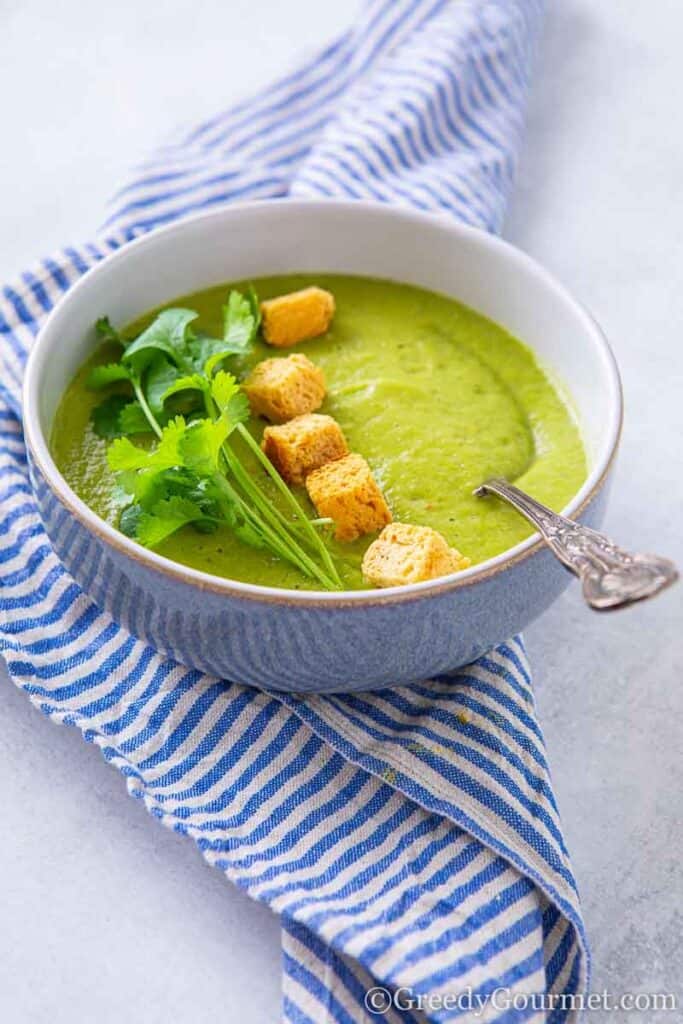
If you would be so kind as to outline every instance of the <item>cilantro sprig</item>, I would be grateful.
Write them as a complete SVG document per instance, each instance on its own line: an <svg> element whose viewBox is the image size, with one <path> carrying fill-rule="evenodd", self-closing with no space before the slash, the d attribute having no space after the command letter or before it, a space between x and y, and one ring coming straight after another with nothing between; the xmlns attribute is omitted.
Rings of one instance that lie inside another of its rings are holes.
<svg viewBox="0 0 683 1024"><path fill-rule="evenodd" d="M121 346L120 360L93 368L87 382L90 390L112 390L94 410L91 422L96 433L110 442L106 455L123 499L119 523L120 531L153 549L186 525L205 533L226 525L241 542L284 559L328 590L342 589L339 573L317 528L327 521L311 519L246 427L250 412L247 396L235 376L223 368L226 360L249 352L261 322L256 294L251 288L246 296L232 290L223 311L223 337L214 338L194 329L199 315L186 308L163 309L140 335L127 341L104 316L95 325L100 337ZM245 466L236 437L267 474L291 516L281 510ZM155 435L155 444L133 444L130 435Z"/></svg>

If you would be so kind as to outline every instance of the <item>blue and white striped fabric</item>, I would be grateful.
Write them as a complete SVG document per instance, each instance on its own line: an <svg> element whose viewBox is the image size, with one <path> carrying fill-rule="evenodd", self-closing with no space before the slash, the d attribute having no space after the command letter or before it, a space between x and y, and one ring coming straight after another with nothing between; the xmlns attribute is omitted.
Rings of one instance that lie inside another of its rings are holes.
<svg viewBox="0 0 683 1024"><path fill-rule="evenodd" d="M46 542L28 480L22 438L19 387L26 353L47 311L88 267L133 236L189 212L233 200L301 196L369 197L450 213L487 229L498 230L515 167L531 57L542 11L535 0L373 0L365 5L354 28L303 67L252 99L221 114L155 155L120 194L98 239L45 259L2 291L0 318L0 645L16 683L52 720L77 726L126 777L128 788L166 826L192 837L207 861L282 916L283 930L284 1020L290 1024L376 1020L364 1007L365 992L375 984L401 992L400 1004L385 1011L390 1022L463 1020L556 1022L574 1019L573 1000L587 985L587 954L577 894L553 795L522 642L514 638L466 670L408 687L354 696L280 697L202 675L164 659L98 610L65 572ZM554 998L555 1009L539 1009L541 995Z"/></svg>

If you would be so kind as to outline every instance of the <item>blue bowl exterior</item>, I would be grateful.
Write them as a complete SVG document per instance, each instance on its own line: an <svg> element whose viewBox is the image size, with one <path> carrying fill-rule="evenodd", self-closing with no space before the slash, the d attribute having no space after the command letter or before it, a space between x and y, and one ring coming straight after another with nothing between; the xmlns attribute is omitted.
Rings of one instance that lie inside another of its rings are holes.
<svg viewBox="0 0 683 1024"><path fill-rule="evenodd" d="M28 450L31 474L43 522L57 555L83 590L130 632L180 662L216 676L269 689L297 692L345 692L403 684L463 666L528 625L558 597L572 577L544 547L500 570L486 574L465 586L423 593L401 600L364 604L330 604L306 605L293 601L224 594L164 572L135 557L114 547L83 524L53 491ZM580 518L595 528L602 520L608 489L602 484Z"/></svg>

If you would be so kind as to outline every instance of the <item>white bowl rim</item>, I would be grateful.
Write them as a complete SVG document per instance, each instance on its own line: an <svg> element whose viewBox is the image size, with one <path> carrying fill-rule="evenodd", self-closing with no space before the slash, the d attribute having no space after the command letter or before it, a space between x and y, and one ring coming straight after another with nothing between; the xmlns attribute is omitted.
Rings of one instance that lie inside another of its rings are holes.
<svg viewBox="0 0 683 1024"><path fill-rule="evenodd" d="M475 566L434 580L376 590L342 591L292 590L247 583L203 572L174 561L140 545L100 518L69 486L55 464L40 424L38 400L41 374L47 364L46 338L65 303L73 302L96 274L127 258L130 252L182 233L191 226L234 211L273 207L285 203L310 213L310 207L335 207L339 210L378 212L417 224L434 223L489 249L502 251L511 262L532 272L562 301L571 305L602 358L609 389L610 406L605 429L606 439L601 454L581 487L561 512L569 518L580 514L600 490L615 458L622 428L623 410L622 387L617 363L606 337L595 319L550 272L520 249L497 236L458 221L447 214L420 211L369 200L283 199L224 204L183 217L168 225L152 230L118 248L89 269L57 302L36 337L26 365L22 396L24 437L37 466L53 493L89 531L118 551L160 573L215 593L265 602L303 606L324 606L390 604L434 595L472 585L501 572L540 550L544 543L538 532L503 552Z"/></svg>

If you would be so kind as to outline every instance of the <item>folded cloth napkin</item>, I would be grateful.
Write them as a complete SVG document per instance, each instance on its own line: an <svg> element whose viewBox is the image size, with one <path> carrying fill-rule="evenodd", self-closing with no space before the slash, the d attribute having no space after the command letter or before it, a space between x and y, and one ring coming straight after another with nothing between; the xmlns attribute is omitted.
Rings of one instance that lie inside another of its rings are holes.
<svg viewBox="0 0 683 1024"><path fill-rule="evenodd" d="M575 1019L574 1002L587 985L587 954L578 899L551 785L522 642L516 637L462 671L409 686L350 696L275 695L199 674L159 656L92 604L56 560L39 521L26 469L19 390L26 353L47 311L87 268L138 233L190 212L233 200L295 196L369 197L442 212L491 230L499 228L518 147L530 62L542 12L535 0L373 0L364 6L353 29L274 87L204 123L154 156L116 198L111 216L94 242L61 250L4 289L0 309L0 643L13 679L52 720L77 726L126 777L128 788L165 826L192 837L207 861L282 916L285 1021L295 1024L383 1019L393 1022L462 1020L559 1021Z"/></svg>

